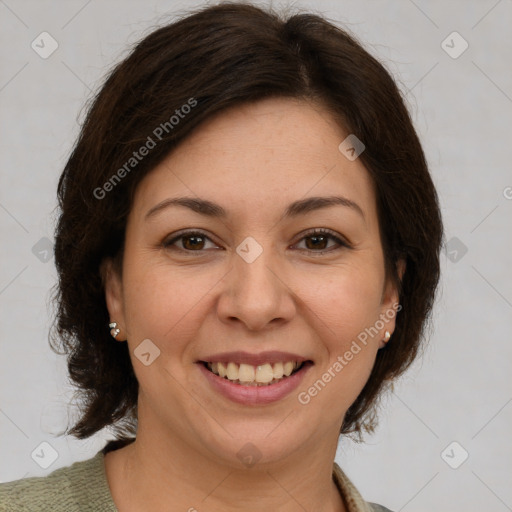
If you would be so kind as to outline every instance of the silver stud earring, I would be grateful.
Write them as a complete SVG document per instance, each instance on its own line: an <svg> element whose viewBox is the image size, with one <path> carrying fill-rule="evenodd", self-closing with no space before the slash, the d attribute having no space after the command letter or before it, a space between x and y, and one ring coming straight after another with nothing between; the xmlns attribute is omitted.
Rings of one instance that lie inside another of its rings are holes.
<svg viewBox="0 0 512 512"><path fill-rule="evenodd" d="M383 342L386 343L390 340L391 336L390 332L386 330L385 335L383 339Z"/></svg>
<svg viewBox="0 0 512 512"><path fill-rule="evenodd" d="M116 326L119 325L115 322L110 322L112 323L109 323L110 332L111 336L115 339L118 335L120 333L120 329Z"/></svg>

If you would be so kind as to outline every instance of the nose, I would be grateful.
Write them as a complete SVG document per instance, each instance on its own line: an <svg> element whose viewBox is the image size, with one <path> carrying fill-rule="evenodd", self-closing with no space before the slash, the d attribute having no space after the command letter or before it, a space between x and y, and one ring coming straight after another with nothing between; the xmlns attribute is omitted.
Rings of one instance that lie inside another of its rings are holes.
<svg viewBox="0 0 512 512"><path fill-rule="evenodd" d="M250 331L259 331L289 322L296 313L296 306L293 293L275 259L271 257L270 250L265 250L254 262L248 263L237 254L233 254L233 267L223 280L223 287L217 305L217 313L222 322L232 324L240 324Z"/></svg>

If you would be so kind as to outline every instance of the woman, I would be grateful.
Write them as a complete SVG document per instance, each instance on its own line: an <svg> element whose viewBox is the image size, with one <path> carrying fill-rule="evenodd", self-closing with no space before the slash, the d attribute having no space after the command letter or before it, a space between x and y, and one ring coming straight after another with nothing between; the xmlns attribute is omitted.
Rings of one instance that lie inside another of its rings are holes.
<svg viewBox="0 0 512 512"><path fill-rule="evenodd" d="M150 34L113 70L92 105L73 152L60 179L58 193L61 212L56 234L55 256L59 277L56 334L68 356L69 374L81 392L82 416L67 433L84 440L107 426L117 438L92 458L45 476L0 485L3 510L108 510L129 511L274 510L364 511L388 509L365 501L334 460L339 435L359 435L374 428L377 399L416 357L438 284L442 226L437 197L418 138L391 75L348 34L316 15L296 15L286 19L248 4L223 4L205 8Z"/></svg>

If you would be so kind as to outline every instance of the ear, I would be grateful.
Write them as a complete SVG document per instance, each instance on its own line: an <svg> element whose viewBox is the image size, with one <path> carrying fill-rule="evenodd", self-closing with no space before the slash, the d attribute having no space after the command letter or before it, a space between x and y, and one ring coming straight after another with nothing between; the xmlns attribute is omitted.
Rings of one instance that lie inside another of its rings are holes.
<svg viewBox="0 0 512 512"><path fill-rule="evenodd" d="M121 332L116 338L117 341L124 341L126 338L126 327L124 311L124 306L122 282L119 272L116 268L112 259L109 258L102 261L100 265L100 273L104 285L105 295L105 299L110 318L110 322L116 322Z"/></svg>
<svg viewBox="0 0 512 512"><path fill-rule="evenodd" d="M395 329L395 324L396 316L401 307L399 304L399 285L389 276L388 276L382 298L381 305L381 318L385 324L380 333L380 339L383 340L387 330L392 335ZM400 259L396 265L397 272L399 281L401 282L406 269L406 263L404 259ZM382 341L381 340L379 348L386 346L386 342Z"/></svg>

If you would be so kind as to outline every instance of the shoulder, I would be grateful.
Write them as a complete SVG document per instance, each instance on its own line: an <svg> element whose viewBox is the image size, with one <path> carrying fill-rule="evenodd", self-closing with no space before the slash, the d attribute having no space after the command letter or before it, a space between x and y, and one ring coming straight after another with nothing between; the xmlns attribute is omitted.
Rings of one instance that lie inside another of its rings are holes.
<svg viewBox="0 0 512 512"><path fill-rule="evenodd" d="M87 510L92 512L98 510L115 512L104 471L103 461L104 455L100 450L93 458L84 461L76 462L70 466L58 469L43 477L32 477L0 484L0 512L17 512L28 511L33 512L51 510L55 512L79 512Z"/></svg>
<svg viewBox="0 0 512 512"><path fill-rule="evenodd" d="M0 511L7 511L44 510L51 505L55 506L54 510L65 510L59 506L61 501L64 508L67 504L68 498L71 495L70 484L65 472L70 468L61 468L46 476L42 477L32 477L0 484ZM76 507L70 506L69 510L74 511Z"/></svg>

